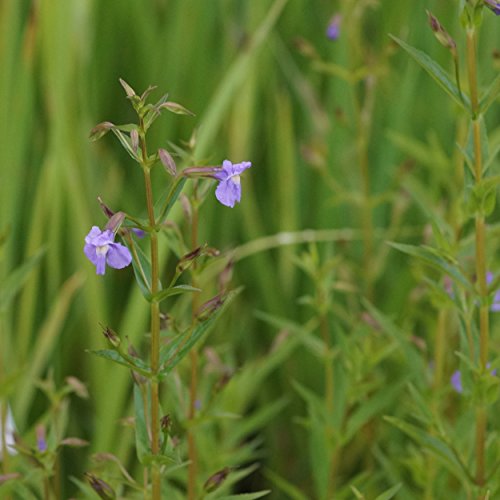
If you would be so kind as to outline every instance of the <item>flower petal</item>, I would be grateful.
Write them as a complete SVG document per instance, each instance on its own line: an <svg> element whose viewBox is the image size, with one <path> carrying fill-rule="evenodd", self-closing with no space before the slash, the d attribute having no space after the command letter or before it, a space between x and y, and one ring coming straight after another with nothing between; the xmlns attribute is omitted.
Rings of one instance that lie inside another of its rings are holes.
<svg viewBox="0 0 500 500"><path fill-rule="evenodd" d="M233 208L236 202L240 202L241 196L241 185L232 181L233 180L229 179L219 183L216 190L216 197L220 203L224 205Z"/></svg>
<svg viewBox="0 0 500 500"><path fill-rule="evenodd" d="M132 259L131 253L127 247L119 243L113 243L109 245L109 249L107 253L107 261L108 265L116 269L121 269L127 266L131 263Z"/></svg>
<svg viewBox="0 0 500 500"><path fill-rule="evenodd" d="M251 162L240 162L242 163L234 164L232 166L232 175L239 175L245 170L251 167L252 166Z"/></svg>
<svg viewBox="0 0 500 500"><path fill-rule="evenodd" d="M94 245L90 244L86 244L84 247L84 252L86 256L90 261L92 263L97 266L97 255L96 248Z"/></svg>
<svg viewBox="0 0 500 500"><path fill-rule="evenodd" d="M101 253L96 253L96 262L94 263L96 266L96 274L99 275L103 275L105 274L106 260L106 255Z"/></svg>
<svg viewBox="0 0 500 500"><path fill-rule="evenodd" d="M93 226L88 234L85 238L85 242L88 243L92 243L95 238L99 236L100 236L101 232L100 228L96 226Z"/></svg>

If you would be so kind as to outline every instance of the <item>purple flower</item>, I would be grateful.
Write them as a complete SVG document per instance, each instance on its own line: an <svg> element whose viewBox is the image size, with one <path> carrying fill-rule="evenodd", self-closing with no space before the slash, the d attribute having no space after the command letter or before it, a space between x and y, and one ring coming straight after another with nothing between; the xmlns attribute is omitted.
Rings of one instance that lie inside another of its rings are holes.
<svg viewBox="0 0 500 500"><path fill-rule="evenodd" d="M335 14L330 20L330 21L327 27L326 34L327 38L333 41L337 40L339 38L340 34L340 28L341 20L342 18L340 14Z"/></svg>
<svg viewBox="0 0 500 500"><path fill-rule="evenodd" d="M490 307L490 311L493 312L500 312L500 290L497 290L494 295L493 301ZM487 272L486 279L488 285L490 285L493 281L494 277L492 273L491 272Z"/></svg>
<svg viewBox="0 0 500 500"><path fill-rule="evenodd" d="M40 425L36 427L36 429L37 447L40 452L45 452L47 449L47 444L46 439L45 428L41 425Z"/></svg>
<svg viewBox="0 0 500 500"><path fill-rule="evenodd" d="M451 384L455 390L456 392L461 393L463 392L462 379L460 370L456 370L452 375L450 379ZM494 369L490 369L491 365L491 363L487 362L486 367L491 375L492 376L496 376L498 370Z"/></svg>
<svg viewBox="0 0 500 500"><path fill-rule="evenodd" d="M461 372L457 369L452 375L450 380L452 385L456 392L461 393L463 392L463 389L461 377Z"/></svg>
<svg viewBox="0 0 500 500"><path fill-rule="evenodd" d="M497 15L500 15L500 2L499 2L495 0L484 0L487 8L488 7L491 10Z"/></svg>
<svg viewBox="0 0 500 500"><path fill-rule="evenodd" d="M215 194L219 202L228 207L234 207L235 203L240 202L241 196L240 174L245 170L251 167L251 162L245 162L234 164L228 160L224 160L222 167L217 169L213 176L219 181Z"/></svg>
<svg viewBox="0 0 500 500"><path fill-rule="evenodd" d="M132 259L130 252L126 246L114 242L115 233L108 229L101 231L99 227L93 226L85 239L84 253L87 257L96 267L96 274L104 276L106 264L116 269L120 269L126 267L131 263Z"/></svg>

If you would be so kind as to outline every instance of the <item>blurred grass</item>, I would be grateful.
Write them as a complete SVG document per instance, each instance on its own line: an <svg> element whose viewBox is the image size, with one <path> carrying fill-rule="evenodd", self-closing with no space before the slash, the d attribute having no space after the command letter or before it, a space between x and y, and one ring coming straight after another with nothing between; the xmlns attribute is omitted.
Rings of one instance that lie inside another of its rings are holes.
<svg viewBox="0 0 500 500"><path fill-rule="evenodd" d="M8 234L2 253L0 279L44 246L47 252L12 308L1 319L2 337L11 339L2 353L3 371L8 374L32 364L21 387L26 387L51 368L59 381L72 374L89 383L92 403L80 413L71 415L72 431L90 439L94 452L116 448L122 430L117 421L129 411L130 375L83 352L101 346L100 324L109 324L138 343L146 329L147 311L127 273L110 273L103 279L97 277L82 253L83 239L92 225L104 223L95 199L101 194L110 206L134 212L142 207L139 173L111 139L92 145L87 140L89 129L99 121L127 122L132 116L117 81L121 76L140 92L151 83L196 113L197 119L172 116L160 118L150 140L159 146L187 141L194 127L198 127L195 158L213 164L229 158L235 161L250 159L255 166L244 180L242 205L231 211L208 201L203 207L200 239L223 249L286 230L360 228L358 209L347 202L338 202L327 187L325 172L349 191L359 187L352 128L354 90L348 83L317 71L297 50L293 40L299 36L311 41L324 60L349 65L359 48L344 36L332 44L323 34L333 6L329 1L152 0L148 2L128 0L53 2L49 1L5 0L0 4L0 197L1 209L0 234ZM373 192L400 191L399 176L408 157L388 135L391 130L426 142L430 128L449 155L454 149L455 131L448 121L448 105L429 79L391 45L390 32L431 53L446 67L449 61L426 27L425 8L431 8L451 32L456 25L454 2L423 1L406 3L384 0L367 9L362 40L371 53L359 56L381 60L369 154ZM296 301L311 288L292 263L297 249L291 246L255 254L236 265L236 280L247 288L231 314L240 328L214 335L214 342L231 343L238 364L267 352L276 331L253 316L257 309L301 322L308 314ZM290 410L275 417L265 432L266 466L307 489L310 479L302 434L289 416L304 410L288 378L318 383L314 358L301 352L294 354L254 397L254 405L260 406L285 393L294 399ZM376 287L378 308L401 319L407 316L408 293L415 281L402 256L391 254L391 265L382 269ZM27 429L44 408L31 389L11 396L20 431ZM495 72L490 55L498 38L493 16L489 16L481 43L486 49L480 53L488 75ZM359 277L359 243L333 242L325 252L344 252L353 260L353 276ZM374 211L375 227L389 226L391 205L385 203ZM410 227L423 225L424 216L414 209L404 221ZM322 158L319 168L308 161L307 148L316 148ZM417 179L427 173L417 161L414 173ZM119 454L125 458L131 450L123 443ZM438 200L440 192L431 188L430 196ZM289 454L296 458L289 467Z"/></svg>

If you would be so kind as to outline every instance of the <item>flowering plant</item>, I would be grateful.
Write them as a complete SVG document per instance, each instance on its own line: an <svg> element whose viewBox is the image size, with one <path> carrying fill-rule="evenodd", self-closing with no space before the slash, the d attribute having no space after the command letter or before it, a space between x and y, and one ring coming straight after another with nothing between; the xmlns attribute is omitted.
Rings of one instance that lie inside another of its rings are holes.
<svg viewBox="0 0 500 500"><path fill-rule="evenodd" d="M164 96L154 105L146 101L153 88L148 88L140 97L125 81L119 80L138 117L138 124L116 125L108 121L98 124L91 132L91 139L96 140L111 131L118 139L131 158L140 166L144 179L147 219L120 211L116 212L98 199L108 221L103 231L95 224L85 238L84 254L96 268L96 274L105 275L106 264L115 269L122 269L132 264L139 288L150 305L150 334L149 359L142 359L133 348L124 349L120 335L107 326L103 330L109 349L93 351L96 355L125 366L132 370L136 384L134 390L137 450L139 460L150 472L152 499L165 498L164 464L166 460L182 463L181 457L174 450L175 446L170 436L171 416L160 411L161 382L186 355L196 351L196 343L204 336L235 292L228 292L224 285L216 296L199 305L199 290L196 275L197 264L202 258L217 255L216 251L198 243L197 229L199 198L198 181L204 177L218 181L215 193L217 200L230 208L241 201L241 174L251 166L250 162L233 163L226 159L221 166L195 166L179 169L170 151L160 147L153 155L148 150L146 139L149 128L164 110L180 115L193 115L187 109ZM189 178L194 182L190 201L184 194L184 201L190 205L191 215L190 247L182 240L180 247L186 251L180 257L172 275L165 286L160 265L158 233L169 231L173 224L166 220L174 204L179 198ZM193 314L189 326L183 329L171 328L167 345L162 345L161 333L161 319L164 315L159 305L170 296L191 293ZM196 446L193 432L189 430L188 498L194 498L198 496L196 470ZM155 202L155 197L151 175L153 168L162 163L167 175L168 188L163 196ZM188 420L195 419L197 406L196 381L196 355L192 360L191 400ZM149 255L132 235L141 236L148 235L150 240ZM93 489L101 488L100 479L89 472L87 478ZM177 282L186 271L191 275L191 284ZM122 238L123 244L115 241L117 236Z"/></svg>

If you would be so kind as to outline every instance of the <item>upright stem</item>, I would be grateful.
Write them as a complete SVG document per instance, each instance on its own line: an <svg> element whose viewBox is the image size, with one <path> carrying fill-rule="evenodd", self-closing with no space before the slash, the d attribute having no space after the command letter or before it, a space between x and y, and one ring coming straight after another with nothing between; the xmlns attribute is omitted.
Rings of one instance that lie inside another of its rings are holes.
<svg viewBox="0 0 500 500"><path fill-rule="evenodd" d="M150 356L152 377L151 382L151 450L153 455L158 455L160 451L159 394L159 382L158 378L159 368L160 334L160 316L159 303L153 299L150 306L151 316L151 349ZM149 223L151 246L150 250L151 258L151 293L153 296L158 292L159 274L158 245L158 236L156 230L156 226L152 188L150 173L150 165L148 165L148 158L144 133L144 125L141 119L140 127L141 129L140 140L142 155L142 163L145 183L147 208ZM152 500L161 500L161 480L159 464L154 462L151 470L152 482Z"/></svg>
<svg viewBox="0 0 500 500"><path fill-rule="evenodd" d="M480 209L475 216L475 253L477 281L481 300L479 308L480 358L481 371L485 373L488 360L489 334L489 313L487 301L488 292L486 278L486 249L485 220L484 215ZM476 28L467 28L467 64L472 116L472 132L474 155L474 169L476 186L481 182L483 173L482 155L480 131L480 113L478 96L476 47L477 43ZM476 481L479 486L485 486L485 446L487 430L487 417L485 405L481 402L476 409ZM484 498L481 493L480 498Z"/></svg>
<svg viewBox="0 0 500 500"><path fill-rule="evenodd" d="M189 458L188 473L188 500L195 500L197 497L196 482L198 471L198 459L193 425L190 425L188 433L188 454ZM188 419L192 422L196 413L196 406L198 383L198 352L195 346L189 353L191 366L190 399ZM192 209L191 234L191 244L193 251L198 245L198 210L196 196L196 190L197 186L195 181L193 195L194 201ZM198 294L193 294L192 299L192 312L193 318L198 305ZM192 266L192 286L196 288L197 284L195 279L196 267L196 261Z"/></svg>

